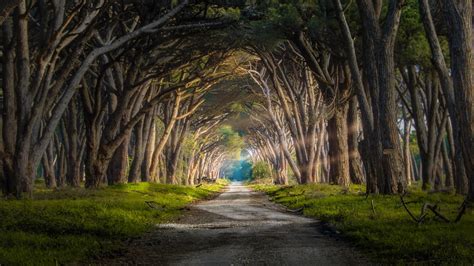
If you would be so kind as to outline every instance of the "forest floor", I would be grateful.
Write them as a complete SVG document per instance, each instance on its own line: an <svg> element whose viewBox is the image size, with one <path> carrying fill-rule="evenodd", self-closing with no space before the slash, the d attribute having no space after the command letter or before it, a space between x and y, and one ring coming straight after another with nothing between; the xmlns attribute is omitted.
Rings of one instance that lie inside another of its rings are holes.
<svg viewBox="0 0 474 266"><path fill-rule="evenodd" d="M226 184L221 182L217 184L205 184L198 187L169 185L146 183L119 185L93 190L88 190L80 188L47 189L38 182L35 192L34 199L12 200L0 199L0 265L61 265L73 263L85 263L91 259L120 251L127 242L143 235L154 228L157 223L165 223L176 218L193 202L215 196Z"/></svg>
<svg viewBox="0 0 474 266"><path fill-rule="evenodd" d="M290 213L282 206L270 202L264 193L252 191L247 187L237 183L232 183L225 192L213 200L201 202L192 206L184 215L172 223L159 224L156 229L142 237L130 242L125 250L120 254L100 260L97 264L184 265L357 265L366 264L360 253L326 231L317 220L312 219Z"/></svg>
<svg viewBox="0 0 474 266"><path fill-rule="evenodd" d="M411 186L404 198L405 204L415 217L419 217L425 204L430 203L438 206L437 211L452 222L448 223L427 209L422 222L416 223L405 209L399 196L366 195L363 186L354 185L347 189L335 185L319 184L283 186L256 184L251 186L253 189L266 192L270 197L272 201L298 211L308 217L316 218L342 237L364 252L377 263L387 264L456 265L474 265L474 209L472 205L468 207L465 214L459 223L453 223L457 215L465 197L446 192L440 193L424 192L416 185Z"/></svg>

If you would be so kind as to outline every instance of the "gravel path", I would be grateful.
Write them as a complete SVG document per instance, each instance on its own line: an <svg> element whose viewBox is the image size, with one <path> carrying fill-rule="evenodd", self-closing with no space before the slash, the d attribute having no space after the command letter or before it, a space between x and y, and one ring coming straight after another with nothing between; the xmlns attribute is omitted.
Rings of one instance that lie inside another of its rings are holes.
<svg viewBox="0 0 474 266"><path fill-rule="evenodd" d="M346 243L322 233L323 229L316 220L311 219L285 212L283 208L268 201L267 197L262 193L252 191L238 183L232 183L223 193L213 200L202 202L192 206L188 212L174 223L158 225L156 230L141 238L130 243L125 253L103 263L110 264L182 265L299 265L357 265L366 264L353 248L348 247Z"/></svg>

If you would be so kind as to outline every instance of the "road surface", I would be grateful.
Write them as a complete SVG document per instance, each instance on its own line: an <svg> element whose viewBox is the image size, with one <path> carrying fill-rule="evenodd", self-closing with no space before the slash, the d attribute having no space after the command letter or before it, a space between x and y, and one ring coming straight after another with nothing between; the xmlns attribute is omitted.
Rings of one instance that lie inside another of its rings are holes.
<svg viewBox="0 0 474 266"><path fill-rule="evenodd" d="M157 229L140 239L132 241L124 254L106 262L106 264L187 265L343 265L358 265L367 264L355 250L351 248L344 242L322 233L323 229L317 221L287 212L281 206L271 203L263 193L255 192L239 183L233 183L227 187L226 191L213 200L201 202L192 206L186 214L174 223L157 225Z"/></svg>

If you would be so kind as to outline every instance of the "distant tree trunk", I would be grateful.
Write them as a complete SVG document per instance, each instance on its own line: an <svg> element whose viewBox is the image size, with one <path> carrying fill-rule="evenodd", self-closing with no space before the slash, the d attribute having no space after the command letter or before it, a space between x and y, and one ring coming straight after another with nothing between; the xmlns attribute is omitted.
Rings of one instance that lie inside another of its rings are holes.
<svg viewBox="0 0 474 266"><path fill-rule="evenodd" d="M80 184L81 152L79 145L78 118L79 112L77 106L77 98L76 96L70 104L69 109L66 115L68 121L64 123L67 132L66 137L68 140L69 146L67 152L67 173L66 178L67 184L73 187L79 187Z"/></svg>
<svg viewBox="0 0 474 266"><path fill-rule="evenodd" d="M169 140L168 144L166 148L166 184L179 184L181 180L178 180L177 172L179 159L181 157L181 153L183 145L185 134L187 132L189 123L187 119L183 119L185 120L180 120L174 128Z"/></svg>
<svg viewBox="0 0 474 266"><path fill-rule="evenodd" d="M47 150L42 158L43 171L43 175L45 182L46 187L51 188L56 188L57 184L56 180L56 176L55 165L57 161L57 158L55 158L54 148L54 144L52 141L48 146Z"/></svg>
<svg viewBox="0 0 474 266"><path fill-rule="evenodd" d="M57 180L57 186L59 187L63 187L67 184L66 183L67 161L65 147L58 140L58 150L57 154L58 158L57 167L57 176L56 174Z"/></svg>
<svg viewBox="0 0 474 266"><path fill-rule="evenodd" d="M118 184L122 184L127 182L127 171L129 162L128 161L128 150L130 139L130 135L125 138L125 139L119 147L115 152L108 166L107 175L107 180L109 185Z"/></svg>
<svg viewBox="0 0 474 266"><path fill-rule="evenodd" d="M93 116L86 111L84 114L84 121L86 125L86 135L85 161L85 188L98 188L102 182L106 180L107 168L108 161L103 155L99 155L100 136L98 130L98 128L93 125Z"/></svg>
<svg viewBox="0 0 474 266"><path fill-rule="evenodd" d="M329 120L328 124L330 168L330 182L336 184L341 185L346 187L350 185L349 155L348 142L347 117L348 107L346 103L345 105L336 107L333 117Z"/></svg>
<svg viewBox="0 0 474 266"><path fill-rule="evenodd" d="M415 125L418 143L422 165L423 170L422 173L422 188L426 190L431 187L431 180L434 175L434 158L431 142L430 140L434 137L428 138L428 129L426 125L426 116L432 116L432 112L428 110L425 117L423 110L422 102L420 96L420 92L416 84L416 73L415 66L409 66L407 71L408 73L407 87L410 93L412 108L413 119ZM428 85L429 89L432 87ZM431 80L426 80L429 82ZM431 121L428 121L429 124Z"/></svg>
<svg viewBox="0 0 474 266"><path fill-rule="evenodd" d="M349 103L349 108L347 120L348 128L348 142L349 152L350 172L351 182L355 184L361 184L365 181L362 160L359 151L358 144L359 126L357 106L357 98L353 97Z"/></svg>
<svg viewBox="0 0 474 266"><path fill-rule="evenodd" d="M169 105L165 108L171 107L165 111L165 127L162 135L153 151L152 159L150 167L150 174L151 178L156 178L158 173L157 171L158 169L159 156L161 156L164 148L172 133L175 126L180 109L182 97L182 94L179 92L175 94L175 97L171 104L167 104Z"/></svg>
<svg viewBox="0 0 474 266"><path fill-rule="evenodd" d="M152 115L149 116L151 117L147 117L147 123L149 122L148 126L145 127L146 136L147 136L145 153L141 172L141 181L145 182L150 180L150 172L152 163L153 151L155 147L156 133L156 126L155 122L156 122Z"/></svg>
<svg viewBox="0 0 474 266"><path fill-rule="evenodd" d="M99 188L102 182L106 179L107 171L107 163L102 160L95 160L90 157L91 156L86 156L85 165L85 170L86 180L85 187L88 188Z"/></svg>
<svg viewBox="0 0 474 266"><path fill-rule="evenodd" d="M188 164L187 175L186 177L188 186L189 185L194 185L194 177L196 166L196 159L197 145L193 145L189 159Z"/></svg>
<svg viewBox="0 0 474 266"><path fill-rule="evenodd" d="M454 126L452 116L451 119L447 124L446 129L448 137L448 141L450 149L450 157L453 162L453 166L454 184L456 191L456 193L461 194L466 194L468 190L468 183L467 176L465 172L464 161L462 153L462 150L456 147L461 147L460 137L458 138L460 132L453 132Z"/></svg>
<svg viewBox="0 0 474 266"><path fill-rule="evenodd" d="M412 168L410 146L410 137L412 125L411 127L411 121L407 116L405 109L403 109L404 124L403 143L403 152L405 168L405 173L406 181L407 185L411 185L411 182L413 178L412 175Z"/></svg>
<svg viewBox="0 0 474 266"><path fill-rule="evenodd" d="M128 182L133 183L137 183L140 179L141 173L141 169L145 155L145 150L146 142L144 142L144 123L143 118L135 127L135 138L134 157L131 165L129 174L128 178Z"/></svg>
<svg viewBox="0 0 474 266"><path fill-rule="evenodd" d="M446 175L445 176L445 184L444 184L447 189L452 189L454 186L454 179L452 166L452 162L450 161L448 149L446 141L443 141L442 148L442 152L443 166L445 170Z"/></svg>

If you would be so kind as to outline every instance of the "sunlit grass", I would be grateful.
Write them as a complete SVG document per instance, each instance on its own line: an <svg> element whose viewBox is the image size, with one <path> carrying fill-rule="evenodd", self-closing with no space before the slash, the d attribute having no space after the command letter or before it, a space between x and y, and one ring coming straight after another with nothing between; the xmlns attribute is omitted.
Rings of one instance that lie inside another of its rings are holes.
<svg viewBox="0 0 474 266"><path fill-rule="evenodd" d="M303 208L304 215L317 218L332 225L352 242L385 263L409 263L413 262L422 263L449 264L474 264L474 212L472 208L468 210L466 214L458 224L450 224L440 221L431 213L422 224L418 225L412 220L404 209L398 196L370 196L366 198L363 186L352 186L349 190L345 190L338 186L326 185L300 185L288 187L282 187L271 185L253 185L252 188L267 192L274 201L293 209ZM441 212L450 219L454 220L458 212L458 208L463 201L463 196L443 193L426 193L417 188L412 188L411 192L406 196L406 201L414 202L407 205L418 216L425 201L436 204L441 208Z"/></svg>
<svg viewBox="0 0 474 266"><path fill-rule="evenodd" d="M195 200L206 198L222 188L224 184L208 184L196 187L144 183L120 185L97 190L86 190L82 188L49 190L39 186L33 200L0 200L0 264L10 265L15 264L61 264L84 260L97 255L113 251L120 247L122 240L139 236L151 228L155 224L167 221L181 213L183 207ZM156 208L152 208L144 202L151 201Z"/></svg>

